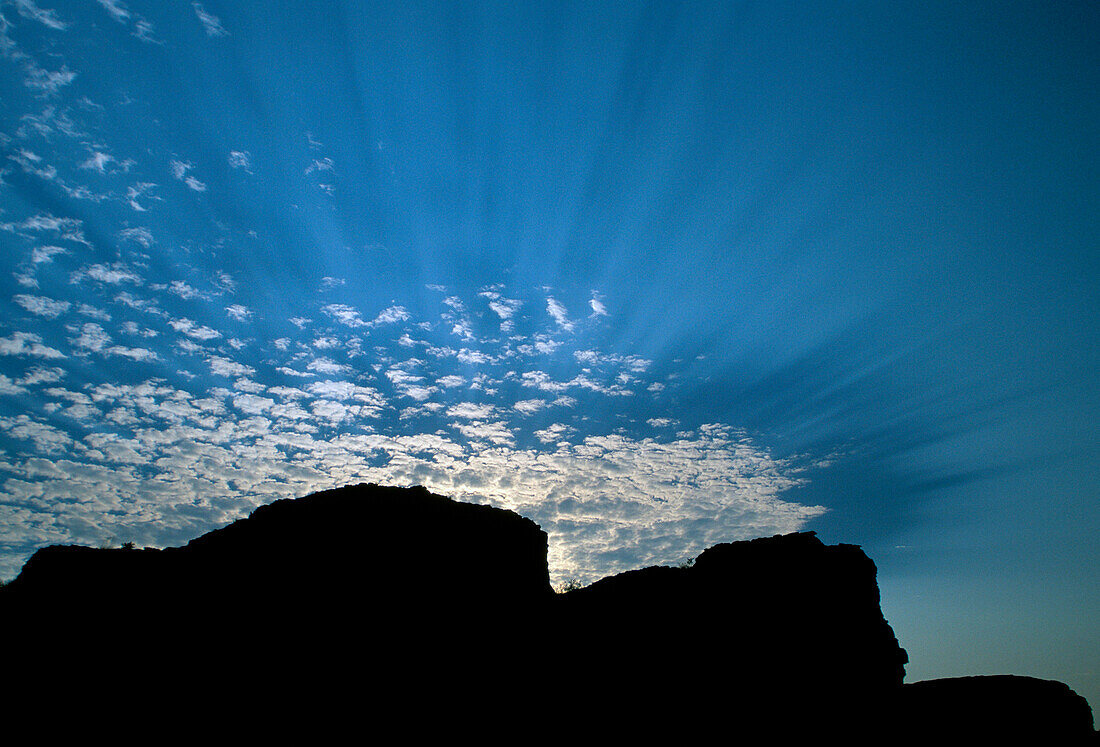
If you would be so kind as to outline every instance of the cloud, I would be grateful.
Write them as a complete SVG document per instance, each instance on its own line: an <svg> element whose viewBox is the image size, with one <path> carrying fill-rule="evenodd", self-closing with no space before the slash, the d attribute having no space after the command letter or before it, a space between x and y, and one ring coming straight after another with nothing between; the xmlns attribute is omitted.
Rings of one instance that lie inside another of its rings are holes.
<svg viewBox="0 0 1100 747"><path fill-rule="evenodd" d="M250 321L253 313L250 309L240 304L233 304L225 308L228 315L237 321L244 322Z"/></svg>
<svg viewBox="0 0 1100 747"><path fill-rule="evenodd" d="M77 77L76 73L70 70L64 65L57 71L50 71L28 62L24 66L24 85L33 90L43 97L53 96L57 94L61 88L69 85Z"/></svg>
<svg viewBox="0 0 1100 747"><path fill-rule="evenodd" d="M130 18L130 13L122 3L117 0L96 0L117 22L124 23Z"/></svg>
<svg viewBox="0 0 1100 747"><path fill-rule="evenodd" d="M253 376L256 370L252 367L221 356L211 355L207 360L213 374L232 378L244 376Z"/></svg>
<svg viewBox="0 0 1100 747"><path fill-rule="evenodd" d="M489 307L502 321L506 323L510 321L522 306L521 300L506 298L494 291L483 291L478 295L487 299Z"/></svg>
<svg viewBox="0 0 1100 747"><path fill-rule="evenodd" d="M35 247L32 251L31 260L34 264L49 263L53 261L53 257L59 255L68 253L68 250L62 247L49 245Z"/></svg>
<svg viewBox="0 0 1100 747"><path fill-rule="evenodd" d="M185 300L193 300L197 299L208 300L212 297L209 293L202 292L183 281L175 280L170 283L170 285L167 291Z"/></svg>
<svg viewBox="0 0 1100 747"><path fill-rule="evenodd" d="M392 306L380 312L370 326L379 326L383 324L390 324L402 321L408 320L410 316L407 310L401 306Z"/></svg>
<svg viewBox="0 0 1100 747"><path fill-rule="evenodd" d="M102 326L94 323L86 323L79 328L79 335L69 340L70 344L84 351L93 352L97 352L103 350L112 340Z"/></svg>
<svg viewBox="0 0 1100 747"><path fill-rule="evenodd" d="M181 181L190 189L197 192L203 192L207 189L206 184L200 181L192 175L187 174L193 167L192 162L185 162L177 160L171 160L169 166L172 174L176 180Z"/></svg>
<svg viewBox="0 0 1100 747"><path fill-rule="evenodd" d="M140 277L120 263L115 263L111 265L97 264L87 266L73 273L71 277L71 282L76 283L88 278L107 284L116 285L124 283L131 283L137 285L141 285L143 281Z"/></svg>
<svg viewBox="0 0 1100 747"><path fill-rule="evenodd" d="M71 303L67 301L61 301L38 296L20 294L13 297L14 301L28 311L36 315L49 319L54 319L69 310Z"/></svg>
<svg viewBox="0 0 1100 747"><path fill-rule="evenodd" d="M228 162L231 168L249 171L251 167L251 157L248 151L230 151L228 158Z"/></svg>
<svg viewBox="0 0 1100 747"><path fill-rule="evenodd" d="M33 386L45 383L54 383L60 381L66 373L63 368L55 367L46 368L42 367L34 367L16 383L25 386Z"/></svg>
<svg viewBox="0 0 1100 747"><path fill-rule="evenodd" d="M338 363L327 357L320 357L311 361L307 366L307 370L326 375L347 375L351 373L351 368L346 365Z"/></svg>
<svg viewBox="0 0 1100 747"><path fill-rule="evenodd" d="M574 325L568 318L566 309L562 304L552 297L547 299L547 312L553 318L560 328L566 331L573 331Z"/></svg>
<svg viewBox="0 0 1100 747"><path fill-rule="evenodd" d="M222 333L210 327L203 325L199 325L193 321L187 318L182 318L177 320L169 320L168 325L179 333L184 334L193 339L205 341L220 338Z"/></svg>
<svg viewBox="0 0 1100 747"><path fill-rule="evenodd" d="M194 1L193 6L194 10L206 33L210 37L221 37L228 36L228 32L223 27L219 18L207 12L200 3Z"/></svg>
<svg viewBox="0 0 1100 747"><path fill-rule="evenodd" d="M547 407L547 401L539 399L529 399L516 402L513 409L525 415L532 415Z"/></svg>
<svg viewBox="0 0 1100 747"><path fill-rule="evenodd" d="M47 453L62 452L72 446L74 442L66 433L51 425L31 419L28 415L23 414L15 417L0 417L0 427L9 435L17 439L30 440L38 451Z"/></svg>
<svg viewBox="0 0 1100 747"><path fill-rule="evenodd" d="M140 212L146 212L146 208L137 201L158 185L152 183L142 182L131 186L127 190L127 202L133 210Z"/></svg>
<svg viewBox="0 0 1100 747"><path fill-rule="evenodd" d="M124 240L136 243L147 249L152 247L155 243L154 237L149 229L144 227L132 227L124 229L119 232L119 237Z"/></svg>
<svg viewBox="0 0 1100 747"><path fill-rule="evenodd" d="M359 311L353 307L345 304L328 304L322 308L322 311L331 317L336 321L346 326L354 328L368 326L368 323L362 319Z"/></svg>
<svg viewBox="0 0 1100 747"><path fill-rule="evenodd" d="M39 8L33 0L12 0L12 1L20 15L26 18L34 20L54 30L66 30L68 25L60 20L54 10L48 10Z"/></svg>
<svg viewBox="0 0 1100 747"><path fill-rule="evenodd" d="M111 155L100 151L93 150L88 159L80 164L79 168L87 170L94 170L101 174L107 173L107 166L116 159Z"/></svg>
<svg viewBox="0 0 1100 747"><path fill-rule="evenodd" d="M608 312L605 305L598 298L594 297L590 299L589 304L592 309L592 317L608 316Z"/></svg>
<svg viewBox="0 0 1100 747"><path fill-rule="evenodd" d="M464 402L450 407L446 410L446 414L450 417L455 417L467 420L483 420L494 416L496 409L494 405L485 403L479 404Z"/></svg>
<svg viewBox="0 0 1100 747"><path fill-rule="evenodd" d="M8 338L0 338L0 355L21 356L27 356L48 359L58 359L66 357L62 352L43 344L41 337L33 333L13 332Z"/></svg>
<svg viewBox="0 0 1100 747"><path fill-rule="evenodd" d="M25 393L28 391L25 387L21 386L4 374L0 374L0 395L13 395Z"/></svg>

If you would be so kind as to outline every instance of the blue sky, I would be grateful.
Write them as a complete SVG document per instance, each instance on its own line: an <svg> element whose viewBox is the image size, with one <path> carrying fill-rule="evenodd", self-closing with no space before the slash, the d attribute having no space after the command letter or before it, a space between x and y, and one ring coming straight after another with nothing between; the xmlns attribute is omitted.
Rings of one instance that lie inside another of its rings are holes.
<svg viewBox="0 0 1100 747"><path fill-rule="evenodd" d="M354 481L423 484L450 496L514 508L550 532L553 580L589 579L648 564L680 562L716 542L812 528L827 542L860 543L878 564L885 612L911 657L908 678L1007 672L1055 678L1100 702L1100 564L1098 347L1097 9L1090 4L544 3L271 3L6 0L0 4L0 292L0 576L11 578L34 548L58 542L176 545L271 500Z"/></svg>

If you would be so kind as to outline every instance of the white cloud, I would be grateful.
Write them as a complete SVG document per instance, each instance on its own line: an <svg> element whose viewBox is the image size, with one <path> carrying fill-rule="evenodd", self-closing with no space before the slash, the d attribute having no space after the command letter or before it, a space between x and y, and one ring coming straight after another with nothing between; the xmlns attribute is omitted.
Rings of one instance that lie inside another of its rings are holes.
<svg viewBox="0 0 1100 747"><path fill-rule="evenodd" d="M16 331L6 338L0 338L0 355L28 356L46 359L57 359L66 357L62 352L43 344L41 336L31 333L25 333Z"/></svg>
<svg viewBox="0 0 1100 747"><path fill-rule="evenodd" d="M193 300L197 299L206 300L211 300L211 295L201 291L180 280L173 280L168 289L169 292L185 300Z"/></svg>
<svg viewBox="0 0 1100 747"><path fill-rule="evenodd" d="M451 423L451 427L460 432L464 437L473 441L485 441L500 446L514 446L514 436L504 422L488 422L476 421Z"/></svg>
<svg viewBox="0 0 1100 747"><path fill-rule="evenodd" d="M233 304L225 308L228 315L234 319L241 322L246 322L251 319L253 312L246 307L240 304Z"/></svg>
<svg viewBox="0 0 1100 747"><path fill-rule="evenodd" d="M24 387L19 385L7 376L3 374L0 374L0 395L12 395L26 393L28 390Z"/></svg>
<svg viewBox="0 0 1100 747"><path fill-rule="evenodd" d="M105 353L111 355L125 357L135 361L143 361L147 362L160 359L156 352L145 348L133 348L115 345L106 349Z"/></svg>
<svg viewBox="0 0 1100 747"><path fill-rule="evenodd" d="M142 182L131 186L127 190L127 201L131 208L138 212L146 212L147 208L138 202L146 193L158 185L152 183Z"/></svg>
<svg viewBox="0 0 1100 747"><path fill-rule="evenodd" d="M518 311L522 305L521 301L504 297L494 291L485 291L478 294L488 300L490 309L504 322L511 320Z"/></svg>
<svg viewBox="0 0 1100 747"><path fill-rule="evenodd" d="M465 349L465 348L457 352L456 357L459 362L469 365L478 365L492 362L494 359L490 356L480 351Z"/></svg>
<svg viewBox="0 0 1100 747"><path fill-rule="evenodd" d="M64 369L57 367L43 368L45 367L36 367L31 369L17 382L19 385L30 386L46 383L54 383L59 381L66 375Z"/></svg>
<svg viewBox="0 0 1100 747"><path fill-rule="evenodd" d="M230 167L247 171L251 168L251 157L248 151L230 151L228 158L228 162Z"/></svg>
<svg viewBox="0 0 1100 747"><path fill-rule="evenodd" d="M250 377L255 374L255 369L252 367L221 356L213 355L207 359L208 363L213 374L232 378L245 376Z"/></svg>
<svg viewBox="0 0 1100 747"><path fill-rule="evenodd" d="M552 297L547 299L547 312L553 318L560 328L566 331L571 331L575 328L573 322L569 321L566 309L562 304Z"/></svg>
<svg viewBox="0 0 1100 747"><path fill-rule="evenodd" d="M169 164L170 169L175 179L180 180L184 179L186 173L194 166L189 162L185 162L177 160L171 160Z"/></svg>
<svg viewBox="0 0 1100 747"><path fill-rule="evenodd" d="M187 318L182 318L177 320L169 320L168 324L179 333L184 334L193 339L205 341L220 338L222 333L210 327L203 325L199 325L195 322Z"/></svg>
<svg viewBox="0 0 1100 747"><path fill-rule="evenodd" d="M33 0L12 0L12 4L14 5L21 16L37 21L50 28L56 30L63 30L67 29L68 25L60 20L54 10L44 9L39 8Z"/></svg>
<svg viewBox="0 0 1100 747"><path fill-rule="evenodd" d="M403 306L392 306L380 312L370 326L378 326L384 324L389 324L407 320L411 317Z"/></svg>
<svg viewBox="0 0 1100 747"><path fill-rule="evenodd" d="M192 163L172 159L169 164L170 171L175 179L183 182L189 188L194 191L203 192L207 189L206 184L202 182L188 172L194 168Z"/></svg>
<svg viewBox="0 0 1100 747"><path fill-rule="evenodd" d="M147 227L132 227L121 230L119 233L120 238L137 243L146 248L150 248L154 245L155 241L152 234Z"/></svg>
<svg viewBox="0 0 1100 747"><path fill-rule="evenodd" d="M307 366L307 370L326 375L346 375L351 373L351 368L346 365L338 363L326 357L320 357L311 361Z"/></svg>
<svg viewBox="0 0 1100 747"><path fill-rule="evenodd" d="M31 313L49 319L54 319L69 310L71 303L67 301L61 301L38 296L20 294L13 297L14 301Z"/></svg>
<svg viewBox="0 0 1100 747"><path fill-rule="evenodd" d="M33 420L27 415L23 414L15 417L0 417L0 427L9 435L15 438L33 441L36 449L45 453L60 452L72 446L73 440L61 430L48 424Z"/></svg>
<svg viewBox="0 0 1100 747"><path fill-rule="evenodd" d="M116 159L108 153L92 150L88 159L80 164L79 168L87 170L94 170L101 174L107 173L107 166Z"/></svg>
<svg viewBox="0 0 1100 747"><path fill-rule="evenodd" d="M124 283L130 283L141 286L142 281L140 277L120 263L115 263L111 265L103 264L94 264L72 273L71 281L75 283L80 282L85 278L89 278L105 284L118 285Z"/></svg>
<svg viewBox="0 0 1100 747"><path fill-rule="evenodd" d="M276 367L276 371L284 375L302 378L314 378L315 374L300 371L284 366Z"/></svg>
<svg viewBox="0 0 1100 747"><path fill-rule="evenodd" d="M537 399L529 399L516 402L513 409L525 415L531 415L545 408L548 404L545 400Z"/></svg>
<svg viewBox="0 0 1100 747"><path fill-rule="evenodd" d="M575 433L575 429L565 424L559 423L555 423L544 429L536 431L533 433L542 443L556 443L565 439L569 436Z"/></svg>
<svg viewBox="0 0 1100 747"><path fill-rule="evenodd" d="M460 418L468 420L482 420L492 417L496 411L495 405L485 403L479 404L464 402L449 407L446 411L446 416Z"/></svg>
<svg viewBox="0 0 1100 747"><path fill-rule="evenodd" d="M115 0L97 0L102 7L117 21L124 24L129 18L130 14L123 4Z"/></svg>
<svg viewBox="0 0 1100 747"><path fill-rule="evenodd" d="M592 309L592 317L608 316L608 312L605 305L600 300L595 297L589 300L589 304Z"/></svg>
<svg viewBox="0 0 1100 747"><path fill-rule="evenodd" d="M112 340L102 326L94 323L86 323L79 328L80 334L76 337L69 340L70 344L85 351L96 352L102 351Z"/></svg>
<svg viewBox="0 0 1100 747"><path fill-rule="evenodd" d="M336 321L346 326L354 328L368 326L367 322L362 319L359 311L355 308L349 305L343 304L328 304L322 308L322 311L331 317Z"/></svg>
<svg viewBox="0 0 1100 747"><path fill-rule="evenodd" d="M62 247L50 245L39 246L33 249L31 257L31 261L36 264L52 262L54 256L61 254L67 254L68 250Z"/></svg>
<svg viewBox="0 0 1100 747"><path fill-rule="evenodd" d="M223 37L229 34L223 27L219 18L207 12L201 3L193 2L193 8L207 35L211 37Z"/></svg>
<svg viewBox="0 0 1100 747"><path fill-rule="evenodd" d="M304 174L308 175L312 173L329 172L334 171L335 167L333 159L328 157L325 157L321 159L314 159L309 166L305 169Z"/></svg>
<svg viewBox="0 0 1100 747"><path fill-rule="evenodd" d="M76 310L79 314L100 320L101 321L110 321L112 317L107 311L94 307L88 304L81 303Z"/></svg>
<svg viewBox="0 0 1100 747"><path fill-rule="evenodd" d="M349 399L374 408L380 408L385 406L385 401L380 393L375 389L354 384L347 381L337 381L328 380L311 383L307 388L308 392L316 396L332 400L345 401Z"/></svg>
<svg viewBox="0 0 1100 747"><path fill-rule="evenodd" d="M234 396L232 399L234 406L239 410L247 414L254 415L259 415L275 405L275 401L272 399L258 396L254 394L246 393Z"/></svg>

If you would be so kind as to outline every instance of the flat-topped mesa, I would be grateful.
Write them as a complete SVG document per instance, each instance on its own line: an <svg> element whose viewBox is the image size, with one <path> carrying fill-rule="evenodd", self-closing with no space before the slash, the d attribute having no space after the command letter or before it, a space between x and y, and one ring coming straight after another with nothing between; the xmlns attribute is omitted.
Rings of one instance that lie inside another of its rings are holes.
<svg viewBox="0 0 1100 747"><path fill-rule="evenodd" d="M176 548L135 550L53 546L36 552L2 595L27 610L75 604L98 615L132 614L136 611L211 614L215 623L227 623L231 617L276 611L310 618L385 606L387 616L407 608L456 604L493 606L520 601L529 604L552 596L547 567L547 536L535 523L510 511L480 505L456 502L422 488L396 488L360 484L258 507L247 517Z"/></svg>

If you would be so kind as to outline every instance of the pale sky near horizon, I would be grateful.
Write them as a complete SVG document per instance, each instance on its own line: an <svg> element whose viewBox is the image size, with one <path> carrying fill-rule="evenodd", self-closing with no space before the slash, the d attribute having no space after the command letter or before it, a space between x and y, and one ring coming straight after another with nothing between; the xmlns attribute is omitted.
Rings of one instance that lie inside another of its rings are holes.
<svg viewBox="0 0 1100 747"><path fill-rule="evenodd" d="M859 543L877 563L884 611L910 656L909 678L1002 673L1061 679L1100 707L1100 398L1098 394L1100 10L1094 3L541 3L278 3L0 0L0 578L12 578L33 549L55 543L177 545L270 501L354 481L424 485L449 496L513 508L548 530L554 583L687 559L714 543L811 528L827 543Z"/></svg>

